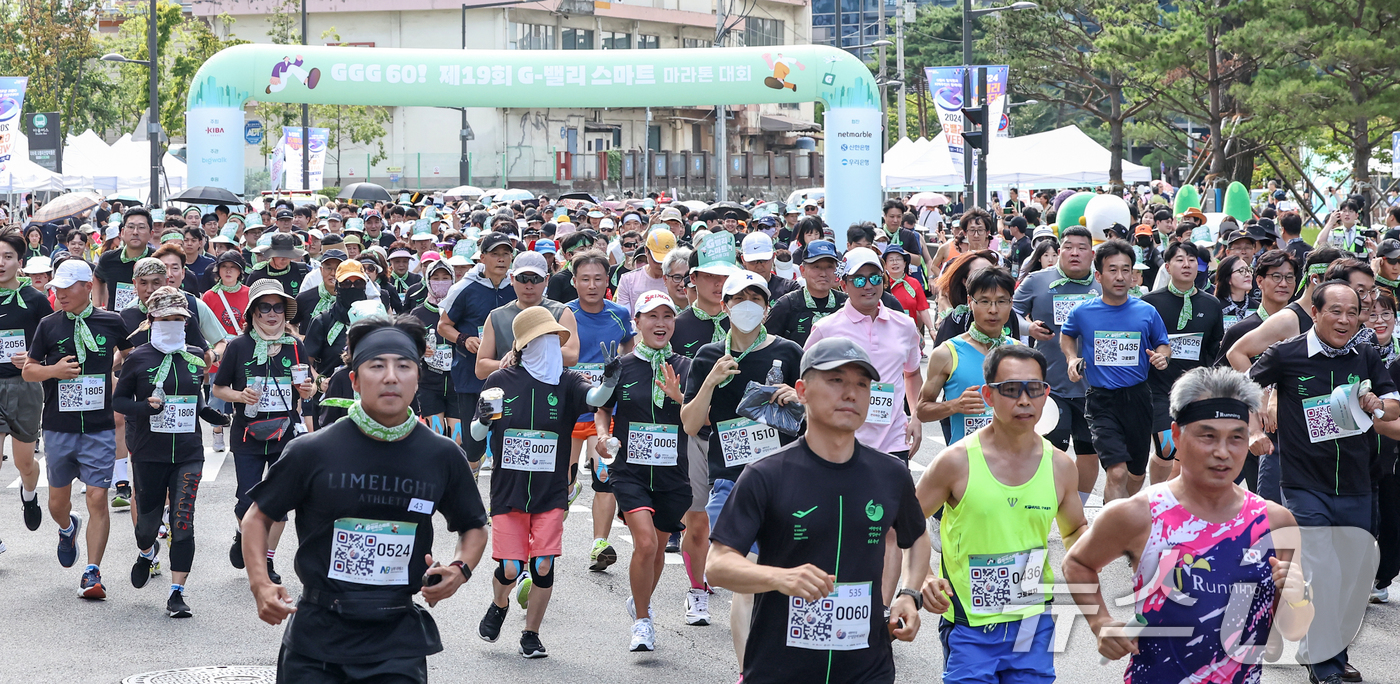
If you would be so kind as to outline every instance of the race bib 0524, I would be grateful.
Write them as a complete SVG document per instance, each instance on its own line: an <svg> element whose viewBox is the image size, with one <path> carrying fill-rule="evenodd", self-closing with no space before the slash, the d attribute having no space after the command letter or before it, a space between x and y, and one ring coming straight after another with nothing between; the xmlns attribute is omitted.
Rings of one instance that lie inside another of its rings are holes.
<svg viewBox="0 0 1400 684"><path fill-rule="evenodd" d="M409 565L413 555L417 524L404 522L344 518L334 521L328 578L359 584L385 586L400 586L409 584Z"/></svg>

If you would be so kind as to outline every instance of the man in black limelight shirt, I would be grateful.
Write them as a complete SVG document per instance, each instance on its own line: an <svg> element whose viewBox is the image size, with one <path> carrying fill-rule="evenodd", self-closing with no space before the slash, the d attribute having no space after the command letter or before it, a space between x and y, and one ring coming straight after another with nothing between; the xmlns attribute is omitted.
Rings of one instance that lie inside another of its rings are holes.
<svg viewBox="0 0 1400 684"><path fill-rule="evenodd" d="M817 343L803 355L796 393L807 409L807 435L744 469L712 531L707 573L714 585L756 595L742 674L746 684L774 682L892 682L896 679L890 637L911 642L919 632L922 597L918 591L928 574L931 548L914 487L901 460L858 443L855 438L869 404L871 383L881 379L865 351L847 338L830 338ZM887 618L880 598L886 535L891 529L904 552L902 574L908 588L898 590ZM754 542L759 546L757 563L744 556Z"/></svg>
<svg viewBox="0 0 1400 684"><path fill-rule="evenodd" d="M149 245L153 223L150 212L143 208L137 207L124 211L120 236L122 247L105 252L99 257L94 274L95 302L99 307L118 312L136 298L131 276L135 264L140 258L150 255Z"/></svg>
<svg viewBox="0 0 1400 684"><path fill-rule="evenodd" d="M295 566L305 592L294 607L285 588L271 582L262 563L248 563L249 580L261 620L276 625L291 616L278 658L278 681L305 684L370 681L427 682L427 656L443 650L435 620L412 599L420 591L430 607L453 595L470 577L486 544L486 515L462 449L418 422L410 409L426 344L423 325L403 316L392 323L376 317L354 324L349 334L353 383L360 397L345 419L292 442L261 483L248 493L253 502L245 518L244 555L257 558L265 551L267 535L274 522L295 509L299 545ZM441 512L457 538L453 560L446 567L433 561L433 512Z"/></svg>

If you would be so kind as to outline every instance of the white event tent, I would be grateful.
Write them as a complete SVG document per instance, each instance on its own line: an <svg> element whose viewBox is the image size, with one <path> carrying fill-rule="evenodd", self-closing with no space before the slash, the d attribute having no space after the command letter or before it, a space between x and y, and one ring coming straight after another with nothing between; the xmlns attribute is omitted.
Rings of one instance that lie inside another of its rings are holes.
<svg viewBox="0 0 1400 684"><path fill-rule="evenodd" d="M995 140L987 159L988 185L994 187L1041 188L1057 188L1101 185L1108 182L1111 153L1074 125L1040 133ZM932 140L902 140L888 150L882 168L882 182L886 190L961 190L964 186L963 169L953 167L946 144L940 136ZM1151 169L1123 160L1123 179L1125 183L1151 181Z"/></svg>
<svg viewBox="0 0 1400 684"><path fill-rule="evenodd" d="M129 134L124 135L110 146L90 129L80 135L68 137L63 156L63 183L69 189L92 189L104 194L121 193L140 197L145 195L150 183L149 143L132 141ZM187 168L185 163L167 152L162 161L168 193L181 192L186 186Z"/></svg>

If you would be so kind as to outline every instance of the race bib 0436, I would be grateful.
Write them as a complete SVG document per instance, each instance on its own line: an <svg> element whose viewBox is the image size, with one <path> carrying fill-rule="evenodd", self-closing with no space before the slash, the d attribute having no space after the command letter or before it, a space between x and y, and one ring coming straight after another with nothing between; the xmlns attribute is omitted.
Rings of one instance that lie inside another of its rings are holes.
<svg viewBox="0 0 1400 684"><path fill-rule="evenodd" d="M409 567L415 546L416 523L343 518L334 522L328 578L359 584L385 586L400 586L409 584Z"/></svg>
<svg viewBox="0 0 1400 684"><path fill-rule="evenodd" d="M1010 610L1044 604L1045 598L1042 588L1044 576L1045 548L1002 554L969 554L969 577L970 595L968 603L970 612L982 615L996 615Z"/></svg>

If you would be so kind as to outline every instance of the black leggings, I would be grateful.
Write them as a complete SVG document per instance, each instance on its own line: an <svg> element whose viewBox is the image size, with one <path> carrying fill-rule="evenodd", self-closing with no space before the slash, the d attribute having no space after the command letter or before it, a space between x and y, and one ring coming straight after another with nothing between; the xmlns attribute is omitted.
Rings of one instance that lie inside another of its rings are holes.
<svg viewBox="0 0 1400 684"><path fill-rule="evenodd" d="M261 482L267 469L280 457L280 452L270 455L233 453L236 476L236 501L234 511L237 518L241 520L253 503L246 493L254 486Z"/></svg>
<svg viewBox="0 0 1400 684"><path fill-rule="evenodd" d="M167 497L170 503L170 569L174 572L190 572L195 549L193 518L197 493L202 476L203 461L194 461L176 464L139 462L131 462L137 509L135 532L138 549L150 549L156 543Z"/></svg>
<svg viewBox="0 0 1400 684"><path fill-rule="evenodd" d="M1376 587L1387 588L1400 572L1400 476L1393 473L1387 473L1380 478L1375 499L1377 536L1380 553L1380 560L1377 571Z"/></svg>

